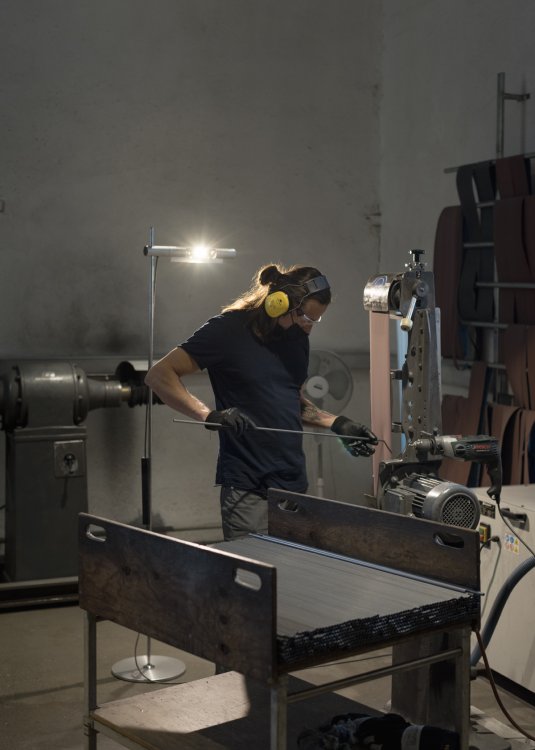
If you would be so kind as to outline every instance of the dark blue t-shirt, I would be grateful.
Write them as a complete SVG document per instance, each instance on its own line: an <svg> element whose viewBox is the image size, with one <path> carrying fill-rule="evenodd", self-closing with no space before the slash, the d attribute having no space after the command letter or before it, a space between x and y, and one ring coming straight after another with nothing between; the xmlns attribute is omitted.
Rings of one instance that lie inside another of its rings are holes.
<svg viewBox="0 0 535 750"><path fill-rule="evenodd" d="M210 319L180 346L189 353L201 369L207 369L214 393L217 410L237 407L251 417L258 426L279 428L298 431L302 431L300 397L300 389L307 376L309 353L309 338L297 325L287 330L277 327L275 335L269 342L260 342L247 324L251 315L246 311L237 310L227 312ZM229 430L221 429L219 433L220 447L215 483L227 486L264 491L270 486L303 493L307 486L305 461L301 435L248 430L239 438Z"/></svg>

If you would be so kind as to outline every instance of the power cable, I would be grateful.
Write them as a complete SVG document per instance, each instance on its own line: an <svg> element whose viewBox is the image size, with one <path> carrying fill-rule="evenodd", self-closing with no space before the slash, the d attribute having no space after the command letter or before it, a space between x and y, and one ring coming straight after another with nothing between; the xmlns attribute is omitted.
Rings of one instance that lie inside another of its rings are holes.
<svg viewBox="0 0 535 750"><path fill-rule="evenodd" d="M531 734L522 728L510 714L503 703L498 691L489 663L481 635L479 629L476 629L475 632L485 667L485 670L491 686L495 699L506 718L522 735L531 740L535 741L535 735Z"/></svg>

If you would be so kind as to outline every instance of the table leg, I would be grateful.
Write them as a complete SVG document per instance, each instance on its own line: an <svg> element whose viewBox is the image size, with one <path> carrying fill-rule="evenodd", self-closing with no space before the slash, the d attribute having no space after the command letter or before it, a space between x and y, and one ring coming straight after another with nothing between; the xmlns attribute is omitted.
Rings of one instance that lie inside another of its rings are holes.
<svg viewBox="0 0 535 750"><path fill-rule="evenodd" d="M468 750L468 740L470 728L470 627L464 627L432 634L416 638L395 646L393 650L393 664L439 652L447 649L458 648L460 654L455 658L392 676L392 712L399 713L409 722L419 725L425 724L442 728L459 733L461 750Z"/></svg>
<svg viewBox="0 0 535 750"><path fill-rule="evenodd" d="M288 677L283 675L271 689L271 739L270 750L287 750L287 707Z"/></svg>

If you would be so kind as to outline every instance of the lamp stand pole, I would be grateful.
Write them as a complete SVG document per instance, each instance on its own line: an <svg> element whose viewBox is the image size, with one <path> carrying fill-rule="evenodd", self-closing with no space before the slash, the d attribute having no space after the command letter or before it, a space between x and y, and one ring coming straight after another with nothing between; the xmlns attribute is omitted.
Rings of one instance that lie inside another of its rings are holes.
<svg viewBox="0 0 535 750"><path fill-rule="evenodd" d="M136 657L127 658L115 663L111 670L112 674L119 679L131 682L156 682L165 681L177 678L186 671L186 666L182 661L172 657L151 655L151 638L147 636L146 641L147 645L146 654ZM149 387L146 414L146 434L144 455L141 461L142 471L142 524L149 531L152 527L152 391ZM150 255L149 291L149 345L148 370L152 367L154 356L154 320L157 255ZM149 233L149 247L154 246L154 228L151 226Z"/></svg>

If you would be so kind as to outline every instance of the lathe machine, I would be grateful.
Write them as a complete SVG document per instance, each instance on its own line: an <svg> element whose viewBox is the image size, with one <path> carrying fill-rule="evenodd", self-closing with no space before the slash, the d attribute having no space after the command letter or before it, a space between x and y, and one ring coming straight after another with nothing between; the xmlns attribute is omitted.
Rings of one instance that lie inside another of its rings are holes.
<svg viewBox="0 0 535 750"><path fill-rule="evenodd" d="M0 362L0 412L1 426L6 435L6 491L4 580L14 582L77 576L78 552L75 532L78 514L87 511L87 473L86 450L87 428L84 422L90 410L119 406L123 403L133 406L146 402L148 390L143 384L143 371L136 371L131 362L123 362L110 375L90 377L82 368L71 362L26 360L21 362L7 361Z"/></svg>

